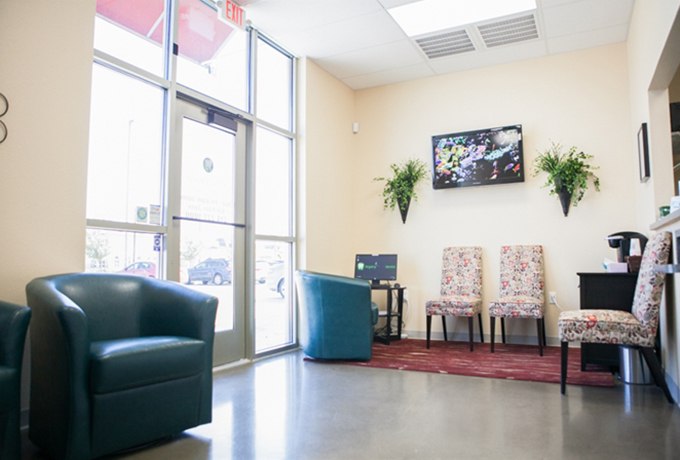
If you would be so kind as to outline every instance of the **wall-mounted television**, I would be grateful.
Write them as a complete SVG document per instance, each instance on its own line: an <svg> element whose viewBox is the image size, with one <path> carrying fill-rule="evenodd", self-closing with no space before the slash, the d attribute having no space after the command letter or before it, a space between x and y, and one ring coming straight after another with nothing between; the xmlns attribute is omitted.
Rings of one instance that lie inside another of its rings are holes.
<svg viewBox="0 0 680 460"><path fill-rule="evenodd" d="M522 182L525 175L523 157L522 128L520 124L500 127L432 136L433 166L433 189Z"/></svg>
<svg viewBox="0 0 680 460"><path fill-rule="evenodd" d="M397 279L397 254L357 254L355 258L355 278L366 280L370 280L374 284L378 284L382 281L393 281Z"/></svg>

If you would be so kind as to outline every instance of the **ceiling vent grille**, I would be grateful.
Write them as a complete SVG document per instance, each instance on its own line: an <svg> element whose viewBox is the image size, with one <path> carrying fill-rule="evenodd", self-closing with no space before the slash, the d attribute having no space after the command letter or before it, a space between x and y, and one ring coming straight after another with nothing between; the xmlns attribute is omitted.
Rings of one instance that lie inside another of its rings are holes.
<svg viewBox="0 0 680 460"><path fill-rule="evenodd" d="M534 14L531 14L477 26L478 31L484 42L485 46L489 48L514 43L535 39L539 36Z"/></svg>
<svg viewBox="0 0 680 460"><path fill-rule="evenodd" d="M441 57L463 53L476 50L470 38L465 30L458 30L457 31L447 32L416 39L414 39L429 59Z"/></svg>

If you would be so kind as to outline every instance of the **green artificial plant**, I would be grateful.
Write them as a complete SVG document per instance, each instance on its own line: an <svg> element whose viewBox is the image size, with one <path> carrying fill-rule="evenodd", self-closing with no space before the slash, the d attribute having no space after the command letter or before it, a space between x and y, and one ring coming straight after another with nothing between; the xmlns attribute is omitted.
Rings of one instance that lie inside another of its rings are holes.
<svg viewBox="0 0 680 460"><path fill-rule="evenodd" d="M389 165L393 173L391 178L383 177L377 177L373 179L376 181L384 181L385 183L382 193L384 208L389 209L399 208L403 223L405 223L411 199L417 200L417 195L415 188L418 183L427 177L428 173L427 165L422 160L416 159L411 159L400 165L396 164Z"/></svg>
<svg viewBox="0 0 680 460"><path fill-rule="evenodd" d="M576 206L582 199L591 182L596 191L600 191L600 181L593 171L599 168L588 163L592 156L578 150L574 145L565 152L560 144L553 142L549 148L539 154L534 163L534 175L544 172L548 174L544 186L549 188L550 195L558 195L561 201L564 215L567 217L570 203Z"/></svg>

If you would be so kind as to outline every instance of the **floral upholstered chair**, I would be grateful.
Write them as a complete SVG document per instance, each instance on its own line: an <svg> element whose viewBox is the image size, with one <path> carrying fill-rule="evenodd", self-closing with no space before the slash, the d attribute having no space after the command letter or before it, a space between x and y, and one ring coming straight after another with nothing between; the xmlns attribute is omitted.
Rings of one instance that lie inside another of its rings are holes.
<svg viewBox="0 0 680 460"><path fill-rule="evenodd" d="M500 253L500 296L498 300L490 303L489 308L491 336L491 352L494 352L495 340L495 318L501 318L502 343L506 343L505 330L505 318L514 318L536 319L539 353L542 357L545 344L544 301L544 282L543 249L541 245L516 245L514 246L502 246Z"/></svg>
<svg viewBox="0 0 680 460"><path fill-rule="evenodd" d="M473 351L473 320L475 315L479 318L480 342L484 343L481 314L482 300L481 294L482 276L481 247L449 247L444 249L442 261L442 273L440 295L439 299L426 302L426 326L427 348L430 347L431 324L433 315L441 315L444 337L447 341L446 322L446 316L468 317L469 341L470 351Z"/></svg>
<svg viewBox="0 0 680 460"><path fill-rule="evenodd" d="M663 390L669 401L673 400L666 384L661 366L654 349L659 321L659 311L666 274L655 271L655 266L668 263L671 243L671 233L661 232L654 235L645 248L637 281L631 312L614 310L573 310L560 313L558 324L559 337L561 342L561 393L565 393L567 373L568 342L617 344L632 346L640 349L656 382Z"/></svg>

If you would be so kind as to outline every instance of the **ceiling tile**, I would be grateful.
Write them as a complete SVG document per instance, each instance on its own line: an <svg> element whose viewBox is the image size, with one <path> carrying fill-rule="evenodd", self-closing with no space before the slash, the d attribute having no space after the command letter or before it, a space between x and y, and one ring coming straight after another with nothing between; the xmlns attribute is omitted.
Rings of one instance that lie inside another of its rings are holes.
<svg viewBox="0 0 680 460"><path fill-rule="evenodd" d="M330 56L406 39L405 35L389 15L383 12L364 15L347 20L339 21L310 29L299 31L292 31L286 35L282 35L281 39L294 44L290 47L304 47L306 55L313 58L318 58Z"/></svg>
<svg viewBox="0 0 680 460"><path fill-rule="evenodd" d="M377 72L397 67L405 67L425 61L421 53L417 51L410 40L405 39L400 41L354 51L315 60L325 69L340 79Z"/></svg>
<svg viewBox="0 0 680 460"><path fill-rule="evenodd" d="M546 50L545 45L541 40L529 42L485 50L479 52L463 54L446 58L434 59L429 61L429 64L437 74L443 74L457 71L466 70L487 66L507 63L519 60L534 58L546 55Z"/></svg>
<svg viewBox="0 0 680 460"><path fill-rule="evenodd" d="M262 0L246 7L246 15L257 27L267 31L272 34L279 34L294 30L304 30L318 27L318 26L348 19L384 10L377 0L295 0Z"/></svg>
<svg viewBox="0 0 680 460"><path fill-rule="evenodd" d="M435 75L431 68L425 63L421 64L388 70L360 76L351 77L341 80L351 88L357 90L371 87L400 82L422 78Z"/></svg>
<svg viewBox="0 0 680 460"><path fill-rule="evenodd" d="M420 0L378 0L384 7L386 9L392 8L415 2Z"/></svg>
<svg viewBox="0 0 680 460"><path fill-rule="evenodd" d="M621 42L625 41L627 36L628 28L627 24L601 29L599 29L547 39L547 45L549 53L560 53Z"/></svg>
<svg viewBox="0 0 680 460"><path fill-rule="evenodd" d="M549 8L560 5L570 3L577 3L583 0L537 0L537 4L539 8Z"/></svg>
<svg viewBox="0 0 680 460"><path fill-rule="evenodd" d="M583 0L583 1L565 4L549 8L547 6L543 11L543 18L545 29L545 37L550 38L602 28L610 27L616 25L627 24L631 15L633 0Z"/></svg>

